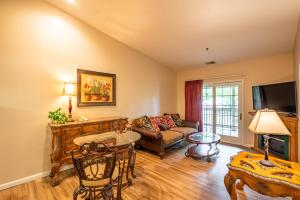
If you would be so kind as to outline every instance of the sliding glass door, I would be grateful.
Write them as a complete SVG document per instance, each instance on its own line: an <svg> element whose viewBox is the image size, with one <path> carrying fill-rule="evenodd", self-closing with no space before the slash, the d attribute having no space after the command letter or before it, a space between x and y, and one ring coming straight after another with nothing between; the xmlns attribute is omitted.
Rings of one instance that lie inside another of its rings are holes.
<svg viewBox="0 0 300 200"><path fill-rule="evenodd" d="M237 144L241 144L242 138L241 129L242 131L242 105L241 107L242 99L242 82L238 81L233 82L204 84L203 93L202 109L203 109L202 115L203 121L203 127L205 132L211 132L219 134L222 136L222 141Z"/></svg>

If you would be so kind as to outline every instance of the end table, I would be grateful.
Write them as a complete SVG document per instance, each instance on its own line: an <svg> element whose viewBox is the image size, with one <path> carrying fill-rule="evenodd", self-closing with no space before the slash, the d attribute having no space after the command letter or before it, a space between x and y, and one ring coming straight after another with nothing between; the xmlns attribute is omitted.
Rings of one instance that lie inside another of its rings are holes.
<svg viewBox="0 0 300 200"><path fill-rule="evenodd" d="M227 190L232 200L237 200L236 188L241 190L245 184L254 190L261 194L273 197L291 197L295 200L300 200L300 164L279 159L272 157L269 159L276 165L273 167L267 167L260 164L260 160L264 159L264 155L245 152L241 152L232 157L230 162L227 166L229 170L224 178L224 182ZM239 181L237 184L237 179Z"/></svg>

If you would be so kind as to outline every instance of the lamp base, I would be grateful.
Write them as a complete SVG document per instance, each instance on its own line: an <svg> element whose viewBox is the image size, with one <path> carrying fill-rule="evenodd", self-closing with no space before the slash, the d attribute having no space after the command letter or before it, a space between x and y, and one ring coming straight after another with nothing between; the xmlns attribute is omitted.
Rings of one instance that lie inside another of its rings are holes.
<svg viewBox="0 0 300 200"><path fill-rule="evenodd" d="M74 122L74 119L70 118L69 119L68 117L67 122Z"/></svg>
<svg viewBox="0 0 300 200"><path fill-rule="evenodd" d="M261 160L260 163L261 164L268 167L273 167L276 165L269 160Z"/></svg>
<svg viewBox="0 0 300 200"><path fill-rule="evenodd" d="M72 118L72 114L69 114L67 121L68 122L73 122L75 120Z"/></svg>

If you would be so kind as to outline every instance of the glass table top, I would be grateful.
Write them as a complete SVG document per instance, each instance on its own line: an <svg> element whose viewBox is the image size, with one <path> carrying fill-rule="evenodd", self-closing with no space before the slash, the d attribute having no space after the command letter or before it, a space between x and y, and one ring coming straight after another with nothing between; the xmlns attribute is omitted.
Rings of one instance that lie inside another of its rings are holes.
<svg viewBox="0 0 300 200"><path fill-rule="evenodd" d="M196 133L192 134L187 137L187 141L191 143L206 144L215 143L220 141L221 139L220 135L212 133L203 133L199 132L201 133Z"/></svg>
<svg viewBox="0 0 300 200"><path fill-rule="evenodd" d="M96 142L103 142L109 140L114 140L114 146L119 146L128 145L133 143L137 141L141 138L141 135L139 133L132 131L127 131L127 132L119 134L118 134L115 132L107 132L96 134L86 136L82 136L78 137L73 140L73 143L77 145L81 145L85 143Z"/></svg>

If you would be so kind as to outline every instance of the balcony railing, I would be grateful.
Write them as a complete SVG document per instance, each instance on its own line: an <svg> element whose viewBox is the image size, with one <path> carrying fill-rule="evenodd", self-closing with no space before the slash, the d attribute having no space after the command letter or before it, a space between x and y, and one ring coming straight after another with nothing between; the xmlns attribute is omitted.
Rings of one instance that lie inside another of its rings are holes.
<svg viewBox="0 0 300 200"><path fill-rule="evenodd" d="M219 134L225 135L236 136L238 135L239 112L237 106L233 106L229 105L229 106L222 105L220 106L216 106L216 111L215 109L216 117L215 116L216 124L216 132ZM213 121L214 113L213 106L212 106L207 105L203 106L202 114L203 118L204 131L214 132L213 131Z"/></svg>

